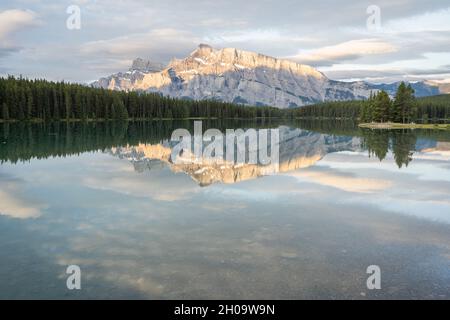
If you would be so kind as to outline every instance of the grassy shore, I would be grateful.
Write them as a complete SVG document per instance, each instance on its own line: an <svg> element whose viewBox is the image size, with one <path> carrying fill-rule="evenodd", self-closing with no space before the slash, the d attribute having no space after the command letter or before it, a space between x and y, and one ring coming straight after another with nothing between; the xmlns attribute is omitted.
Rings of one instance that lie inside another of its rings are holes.
<svg viewBox="0 0 450 320"><path fill-rule="evenodd" d="M363 123L358 126L362 128L381 129L425 129L446 130L450 130L450 124L419 124L411 123L407 124L399 123Z"/></svg>

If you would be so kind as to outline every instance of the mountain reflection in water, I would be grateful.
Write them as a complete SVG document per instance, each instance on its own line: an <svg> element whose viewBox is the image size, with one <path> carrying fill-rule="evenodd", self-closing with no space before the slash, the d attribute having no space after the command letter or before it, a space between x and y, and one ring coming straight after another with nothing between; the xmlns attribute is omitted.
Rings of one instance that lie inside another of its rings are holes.
<svg viewBox="0 0 450 320"><path fill-rule="evenodd" d="M398 167L408 166L415 151L430 150L437 147L437 141L430 139L436 135L446 137L445 133L405 130L382 130L358 129L352 122L334 123L330 126L327 122L294 122L288 126L273 122L208 120L204 129L215 128L225 131L225 128L244 128L278 128L280 132L279 155L279 168L269 165L238 163L220 163L205 159L199 163L173 164L170 157L174 143L169 141L173 131L178 128L185 128L193 132L193 121L114 122L84 123L80 122L68 123L62 122L31 124L17 123L0 125L0 160L13 162L52 157L67 156L84 152L101 150L131 161L138 172L150 169L159 162L168 165L173 172L185 172L202 186L218 182L227 183L234 183L280 172L281 173L312 166L329 153L348 151L360 152L367 149L369 156L375 156L381 161L385 159L388 153L392 152ZM447 148L441 143L441 148Z"/></svg>
<svg viewBox="0 0 450 320"><path fill-rule="evenodd" d="M280 136L279 149L279 165L270 164L228 163L223 159L200 159L200 161L191 161L180 163L174 163L171 158L172 145L168 140L158 144L140 144L136 146L120 147L111 149L111 154L130 160L138 172L152 168L156 159L168 165L173 172L183 172L189 175L202 186L206 186L218 182L230 184L280 172L286 172L308 167L313 165L327 154L340 151L351 151L360 150L361 142L359 138L328 135L303 130L280 126L279 131ZM250 152L247 147L246 154Z"/></svg>

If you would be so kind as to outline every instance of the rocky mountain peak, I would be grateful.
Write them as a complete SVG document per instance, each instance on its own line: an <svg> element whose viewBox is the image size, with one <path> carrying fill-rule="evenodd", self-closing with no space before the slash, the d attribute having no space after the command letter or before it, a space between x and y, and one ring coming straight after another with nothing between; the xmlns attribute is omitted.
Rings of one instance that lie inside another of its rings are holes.
<svg viewBox="0 0 450 320"><path fill-rule="evenodd" d="M390 94L396 90L398 84L388 84L375 85L362 82L343 82L330 80L322 73L311 66L300 64L294 61L272 57L254 52L231 48L216 49L206 44L200 44L191 54L183 59L173 59L167 67L139 58L134 60L131 70L125 73L118 73L95 82L93 86L117 90L157 92L171 97L196 100L211 99L234 103L260 106L264 105L282 108L292 108L325 101L341 101L367 98L371 92L378 90L386 90ZM439 88L423 84L412 84L418 96L429 95L439 93Z"/></svg>
<svg viewBox="0 0 450 320"><path fill-rule="evenodd" d="M214 48L209 45L205 44L199 44L196 50L195 50L189 55L192 57L206 57L210 55L214 52Z"/></svg>
<svg viewBox="0 0 450 320"><path fill-rule="evenodd" d="M164 65L160 63L152 62L150 60L146 60L141 58L135 58L137 59L133 60L132 65L130 71L152 72L157 72L161 71L164 67Z"/></svg>
<svg viewBox="0 0 450 320"><path fill-rule="evenodd" d="M181 61L184 65L189 64L194 60L202 69L213 67L222 71L229 70L259 69L282 70L302 76L310 76L320 80L326 79L326 76L313 67L297 63L293 61L280 59L249 51L241 50L234 48L215 49L209 45L205 44L200 44L196 50L192 52L188 58L183 60L176 60L175 64Z"/></svg>

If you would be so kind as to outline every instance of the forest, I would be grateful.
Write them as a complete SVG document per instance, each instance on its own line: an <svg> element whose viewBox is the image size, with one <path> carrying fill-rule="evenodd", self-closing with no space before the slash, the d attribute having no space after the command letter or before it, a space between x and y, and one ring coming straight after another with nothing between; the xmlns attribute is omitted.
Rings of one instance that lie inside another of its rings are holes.
<svg viewBox="0 0 450 320"><path fill-rule="evenodd" d="M123 92L94 88L85 85L61 82L53 82L45 80L33 80L11 77L5 78L0 78L0 120L6 121L11 120L28 121L39 120L43 121L60 120L105 120L146 119L176 119L199 118L237 118L280 117L283 113L280 109L269 107L254 107L208 100L198 101L165 97L157 93L129 92Z"/></svg>
<svg viewBox="0 0 450 320"><path fill-rule="evenodd" d="M411 122L428 123L436 123L450 121L450 94L419 98L415 98L412 88L403 83L399 87L396 95L392 100L385 91L380 91L373 94L366 100L350 101L326 102L289 110L287 111L290 117L296 118L325 119L348 119L357 120L361 122L386 122L407 123Z"/></svg>
<svg viewBox="0 0 450 320"><path fill-rule="evenodd" d="M407 123L411 122L430 123L444 122L450 120L450 95L444 95L421 98L415 98L413 89L402 82L396 95L392 100L384 91L375 92L368 100L325 102L293 109L280 109L272 107L250 106L221 102L213 100L194 100L170 98L157 93L131 92L115 91L90 87L85 85L61 82L53 82L45 80L34 80L11 77L0 79L0 121L58 121L91 120L96 121L115 120L184 119L200 118L212 119L292 118L315 119L348 119L361 122L388 122Z"/></svg>

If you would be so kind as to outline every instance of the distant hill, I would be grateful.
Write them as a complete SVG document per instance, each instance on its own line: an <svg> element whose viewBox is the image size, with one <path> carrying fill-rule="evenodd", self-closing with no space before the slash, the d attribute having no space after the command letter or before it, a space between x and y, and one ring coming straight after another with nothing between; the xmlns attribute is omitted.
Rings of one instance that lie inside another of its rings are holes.
<svg viewBox="0 0 450 320"><path fill-rule="evenodd" d="M441 94L440 88L436 85L432 85L422 81L420 82L410 82L411 86L415 91L415 97L422 97L433 96ZM390 96L394 96L397 90L397 89L401 82L396 82L389 84L372 84L371 86L375 89L383 90L387 92Z"/></svg>

